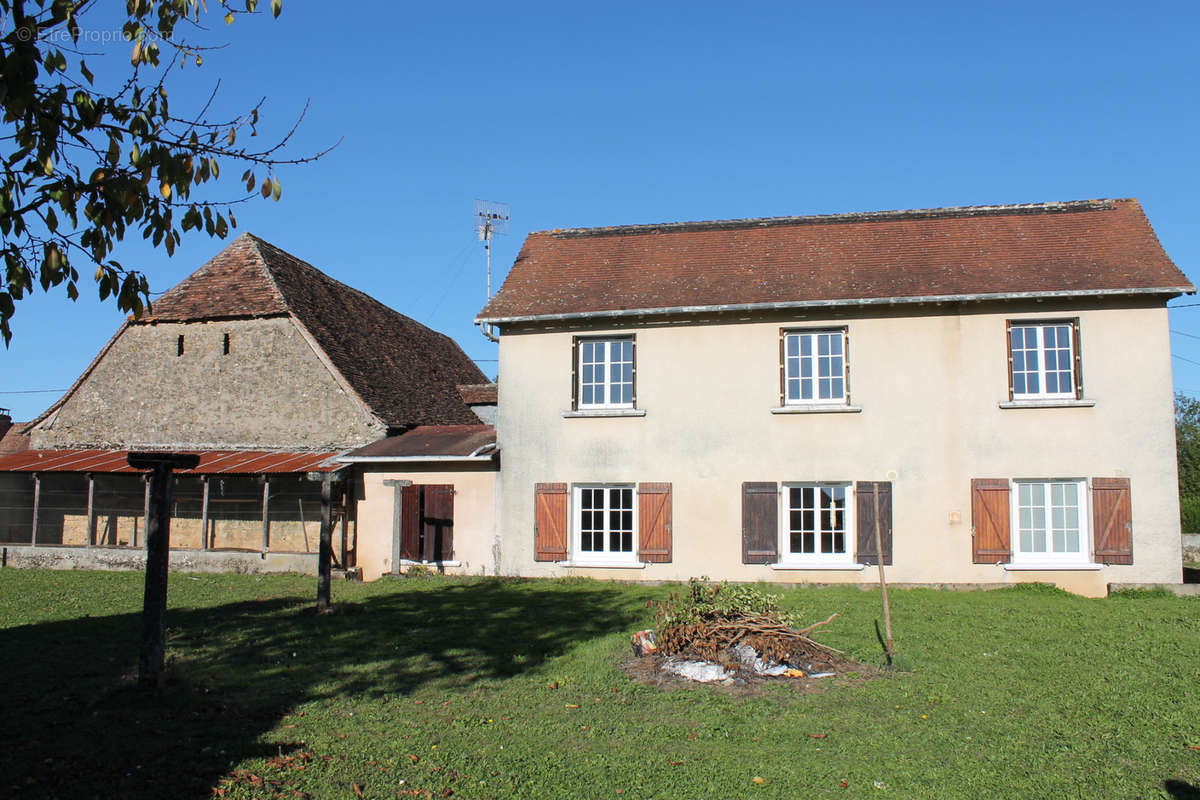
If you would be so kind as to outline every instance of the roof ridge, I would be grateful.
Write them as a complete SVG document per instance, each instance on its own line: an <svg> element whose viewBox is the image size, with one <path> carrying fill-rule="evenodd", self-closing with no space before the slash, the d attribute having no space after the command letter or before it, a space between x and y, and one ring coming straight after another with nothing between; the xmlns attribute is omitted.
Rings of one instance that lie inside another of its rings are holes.
<svg viewBox="0 0 1200 800"><path fill-rule="evenodd" d="M1019 214L1058 213L1110 210L1120 203L1138 204L1137 198L1101 198L1101 199L997 205L960 206L809 215L656 223L580 228L554 229L534 232L530 235L545 234L560 238L703 231L795 225L885 221L993 216Z"/></svg>

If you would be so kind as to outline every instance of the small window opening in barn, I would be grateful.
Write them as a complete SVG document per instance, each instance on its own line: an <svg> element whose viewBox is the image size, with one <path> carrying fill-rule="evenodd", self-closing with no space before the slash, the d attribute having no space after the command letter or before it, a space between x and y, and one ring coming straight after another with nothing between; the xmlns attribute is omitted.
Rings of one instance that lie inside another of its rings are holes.
<svg viewBox="0 0 1200 800"><path fill-rule="evenodd" d="M229 355L230 351L230 333L225 333L223 337L223 355Z"/></svg>
<svg viewBox="0 0 1200 800"><path fill-rule="evenodd" d="M177 356L182 356L184 353L184 335L178 335L177 344Z"/></svg>

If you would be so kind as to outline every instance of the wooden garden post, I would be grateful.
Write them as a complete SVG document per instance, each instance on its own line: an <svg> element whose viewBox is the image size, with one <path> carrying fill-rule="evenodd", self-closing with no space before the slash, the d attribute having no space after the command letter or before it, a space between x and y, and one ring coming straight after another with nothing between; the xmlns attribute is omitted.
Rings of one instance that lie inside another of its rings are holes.
<svg viewBox="0 0 1200 800"><path fill-rule="evenodd" d="M130 452L127 457L128 464L135 469L149 470L149 514L147 518L146 537L147 553L143 613L143 627L141 649L139 659L139 684L146 688L157 688L162 684L165 649L165 620L171 507L171 474L174 469L194 469L199 463L199 456L194 454L139 452Z"/></svg>

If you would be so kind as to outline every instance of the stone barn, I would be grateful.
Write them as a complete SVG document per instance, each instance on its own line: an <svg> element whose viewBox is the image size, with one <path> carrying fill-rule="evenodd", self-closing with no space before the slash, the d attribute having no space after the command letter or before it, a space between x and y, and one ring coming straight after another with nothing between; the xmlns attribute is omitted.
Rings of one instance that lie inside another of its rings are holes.
<svg viewBox="0 0 1200 800"><path fill-rule="evenodd" d="M487 379L452 339L422 325L251 234L243 234L218 255L156 301L145 317L127 320L60 400L18 432L28 438L28 449L0 454L0 540L9 563L138 567L142 563L146 509L146 483L125 464L130 450L165 450L198 453L200 466L178 474L173 491L172 565L196 569L314 571L321 512L319 476L335 476L335 559L343 569L356 565L358 547L355 469L335 457L380 440L429 426L480 426L469 392Z"/></svg>

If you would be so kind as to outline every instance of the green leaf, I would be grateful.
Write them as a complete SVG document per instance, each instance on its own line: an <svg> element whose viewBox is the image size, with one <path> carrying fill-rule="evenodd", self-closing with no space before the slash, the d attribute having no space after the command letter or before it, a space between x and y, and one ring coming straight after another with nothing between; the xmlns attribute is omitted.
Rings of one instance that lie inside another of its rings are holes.
<svg viewBox="0 0 1200 800"><path fill-rule="evenodd" d="M85 61L81 59L80 68L81 73L88 82L90 84L94 83L94 75L88 68Z"/></svg>
<svg viewBox="0 0 1200 800"><path fill-rule="evenodd" d="M58 220L53 209L48 207L45 220L47 227L52 233L56 231L58 227Z"/></svg>

